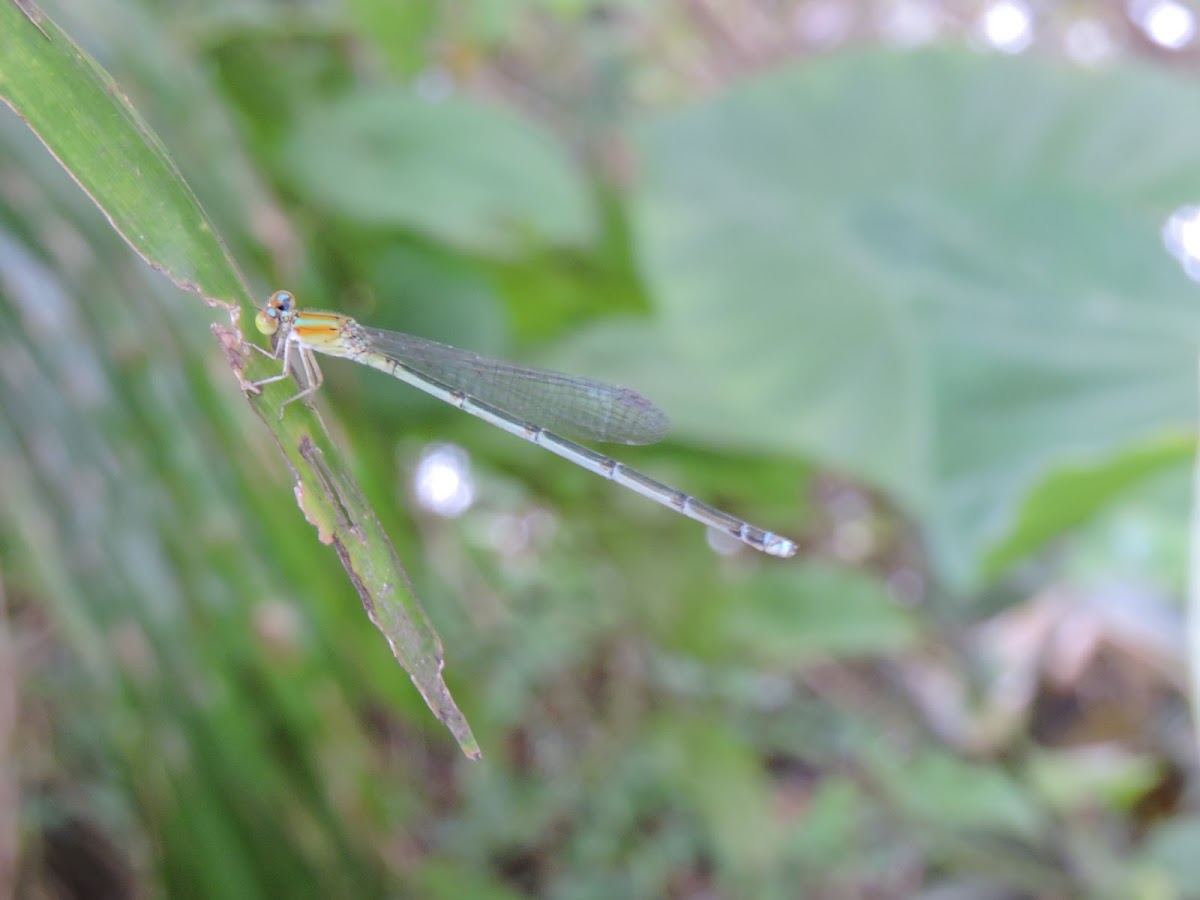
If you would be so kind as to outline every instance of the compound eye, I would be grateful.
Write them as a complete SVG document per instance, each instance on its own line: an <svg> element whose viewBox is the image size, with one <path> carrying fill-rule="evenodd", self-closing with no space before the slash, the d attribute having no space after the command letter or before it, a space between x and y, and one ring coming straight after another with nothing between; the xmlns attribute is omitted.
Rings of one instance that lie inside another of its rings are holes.
<svg viewBox="0 0 1200 900"><path fill-rule="evenodd" d="M257 330L261 333L268 336L274 335L278 331L279 325L276 309L269 307L267 309L261 310L256 314L255 323Z"/></svg>
<svg viewBox="0 0 1200 900"><path fill-rule="evenodd" d="M289 291L280 290L273 293L266 305L257 313L255 320L256 327L262 333L269 336L276 334L281 326L290 321L294 300L293 296Z"/></svg>

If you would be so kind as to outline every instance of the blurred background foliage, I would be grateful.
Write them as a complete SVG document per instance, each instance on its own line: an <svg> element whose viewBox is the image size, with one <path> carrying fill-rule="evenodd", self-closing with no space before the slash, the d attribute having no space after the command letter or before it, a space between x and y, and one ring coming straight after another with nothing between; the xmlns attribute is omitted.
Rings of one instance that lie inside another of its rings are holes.
<svg viewBox="0 0 1200 900"><path fill-rule="evenodd" d="M1163 37L1162 20L1192 14L1169 0L1121 6L757 0L450 2L57 0L44 9L109 71L169 149L258 292L289 286L304 302L449 343L633 385L662 403L675 423L664 445L622 451L622 459L803 543L802 555L784 563L706 540L698 527L374 373L331 362L320 405L395 542L447 651L446 677L485 754L466 761L371 627L339 563L295 508L287 466L242 397L208 325L224 318L143 264L15 115L0 118L0 891L36 897L1148 897L1195 897L1200 867L1183 609L1195 409L1195 287L1162 240L1200 191L1195 45ZM421 475L447 446L464 447L475 502L459 516L439 515L423 498Z"/></svg>

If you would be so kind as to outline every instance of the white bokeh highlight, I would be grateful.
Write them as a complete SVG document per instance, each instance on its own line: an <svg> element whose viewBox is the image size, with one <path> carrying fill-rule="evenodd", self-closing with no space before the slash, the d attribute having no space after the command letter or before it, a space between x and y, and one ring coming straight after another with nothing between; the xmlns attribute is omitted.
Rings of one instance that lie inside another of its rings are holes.
<svg viewBox="0 0 1200 900"><path fill-rule="evenodd" d="M423 509L445 518L454 518L465 512L474 502L476 495L475 481L471 473L469 456L462 448L452 444L440 443L431 445L425 449L414 471L412 485L416 501Z"/></svg>
<svg viewBox="0 0 1200 900"><path fill-rule="evenodd" d="M1170 254L1177 259L1187 275L1194 280L1200 281L1200 206L1188 205L1179 208L1173 212L1164 225L1161 232L1163 243Z"/></svg>
<svg viewBox="0 0 1200 900"><path fill-rule="evenodd" d="M1196 14L1188 7L1174 0L1131 0L1128 6L1128 15L1139 26L1150 41L1166 49L1175 50L1183 49L1194 40L1196 31Z"/></svg>
<svg viewBox="0 0 1200 900"><path fill-rule="evenodd" d="M979 37L987 44L1005 53L1014 54L1020 53L1029 47L1033 40L1033 17L1029 6L1020 0L997 0L987 6L979 23L978 28Z"/></svg>

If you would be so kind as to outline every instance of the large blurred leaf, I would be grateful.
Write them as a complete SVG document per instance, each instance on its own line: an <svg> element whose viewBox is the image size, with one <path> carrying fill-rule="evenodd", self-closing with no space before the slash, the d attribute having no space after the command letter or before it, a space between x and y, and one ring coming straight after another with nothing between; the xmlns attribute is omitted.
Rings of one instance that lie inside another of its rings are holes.
<svg viewBox="0 0 1200 900"><path fill-rule="evenodd" d="M540 243L582 245L592 240L595 225L588 193L561 150L549 137L503 111L463 100L431 103L396 89L354 92L334 105L314 111L287 148L284 161L297 189L315 204L363 223L407 228L472 252L507 257Z"/></svg>
<svg viewBox="0 0 1200 900"><path fill-rule="evenodd" d="M1192 426L1194 337L1200 322L1195 289L1166 258L1157 237L1165 214L1200 190L1200 121L1183 113L1194 101L1194 87L1163 75L1128 69L1095 73L979 56L878 54L833 59L775 75L649 124L639 135L642 180L636 201L636 231L646 276L661 308L658 335L631 328L598 330L576 345L575 358L602 375L616 371L657 398L674 416L681 434L716 445L809 455L885 487L925 523L941 573L961 584L978 577L986 550L1006 538L1032 486L1052 488L1054 472L1096 467ZM1068 519L1044 528L1023 521L1024 533L1044 537ZM1091 490L1097 504L1112 492L1098 477Z"/></svg>

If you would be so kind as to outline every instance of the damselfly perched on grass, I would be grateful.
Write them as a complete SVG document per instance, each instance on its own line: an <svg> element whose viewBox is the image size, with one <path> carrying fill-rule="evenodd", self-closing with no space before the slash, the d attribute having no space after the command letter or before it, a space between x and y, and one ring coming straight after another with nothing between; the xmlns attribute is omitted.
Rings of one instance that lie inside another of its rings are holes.
<svg viewBox="0 0 1200 900"><path fill-rule="evenodd" d="M798 550L794 541L752 525L557 434L563 432L579 439L637 445L653 443L665 436L669 421L661 409L634 390L562 373L514 365L410 335L363 326L351 318L333 312L301 310L291 292L277 290L256 317L258 331L275 338L275 357L282 360L283 374L256 382L256 387L288 378L295 362L305 377L305 387L282 406L313 394L324 381L313 352L346 358L385 372L456 407L688 517L734 537L757 550L778 557L790 557Z"/></svg>

